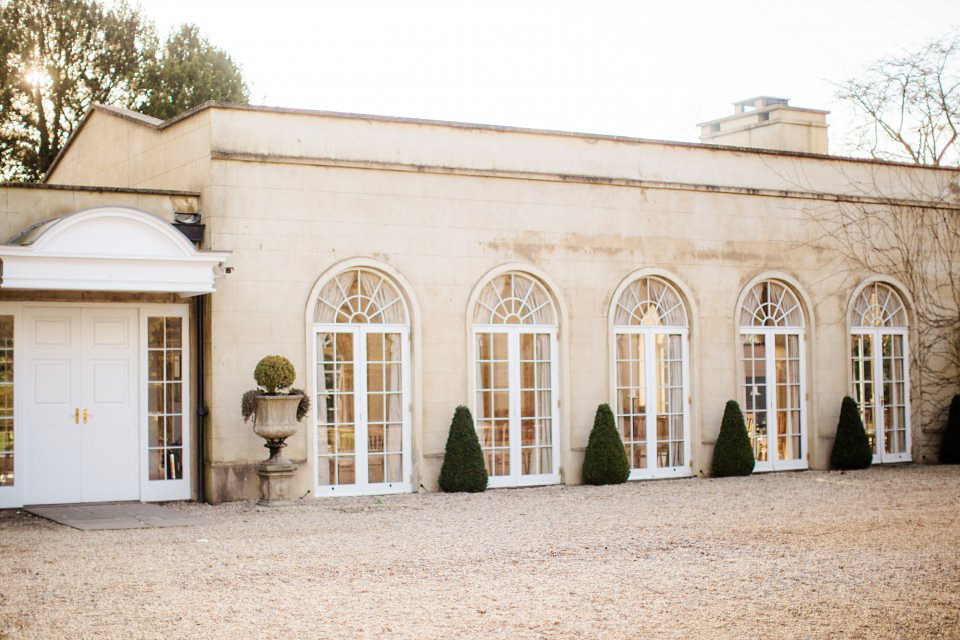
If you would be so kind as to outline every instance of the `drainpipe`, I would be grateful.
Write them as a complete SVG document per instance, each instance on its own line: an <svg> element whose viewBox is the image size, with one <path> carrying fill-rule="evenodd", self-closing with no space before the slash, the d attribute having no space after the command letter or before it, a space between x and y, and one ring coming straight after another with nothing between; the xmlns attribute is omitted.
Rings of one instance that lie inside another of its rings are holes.
<svg viewBox="0 0 960 640"><path fill-rule="evenodd" d="M197 459L198 477L197 481L198 493L198 502L206 503L205 488L205 422L208 411L205 405L204 393L205 385L205 346L204 342L205 308L204 301L207 295L198 295L195 300L197 323L197 365L196 369L197 391Z"/></svg>
<svg viewBox="0 0 960 640"><path fill-rule="evenodd" d="M206 417L208 413L204 400L205 380L204 376L206 360L204 339L206 294L195 296L195 313L197 321L197 357L196 369L197 393L196 397L197 407L197 460L198 476L197 480L198 494L198 502L206 503L205 488L205 427ZM198 249L202 247L205 229L205 225L201 221L201 214L195 211L174 212L174 226Z"/></svg>

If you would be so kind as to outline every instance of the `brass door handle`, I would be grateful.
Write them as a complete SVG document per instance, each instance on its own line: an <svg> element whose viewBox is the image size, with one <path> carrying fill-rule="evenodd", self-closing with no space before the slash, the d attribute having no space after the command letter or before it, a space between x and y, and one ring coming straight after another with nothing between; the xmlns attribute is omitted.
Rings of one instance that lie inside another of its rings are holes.
<svg viewBox="0 0 960 640"><path fill-rule="evenodd" d="M88 418L88 411L85 407L83 410L83 423L87 425ZM92 420L92 414L90 414L89 416Z"/></svg>
<svg viewBox="0 0 960 640"><path fill-rule="evenodd" d="M79 414L80 410L81 409L77 408L75 410L75 424L79 424Z"/></svg>

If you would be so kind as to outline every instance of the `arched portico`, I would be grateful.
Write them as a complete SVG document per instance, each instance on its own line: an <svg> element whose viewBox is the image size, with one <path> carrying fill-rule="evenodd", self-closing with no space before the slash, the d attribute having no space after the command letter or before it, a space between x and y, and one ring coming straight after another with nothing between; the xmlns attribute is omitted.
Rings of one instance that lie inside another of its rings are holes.
<svg viewBox="0 0 960 640"><path fill-rule="evenodd" d="M214 291L215 268L229 256L227 252L199 251L170 222L132 207L110 206L90 209L33 224L0 247L3 268L0 291L17 291L17 301L0 300L0 436L0 494L0 506L100 501L190 499L192 491L190 308L169 294L191 296ZM60 292L78 292L74 300L85 300L84 293L111 292L112 303L63 301ZM162 294L151 299L165 302L144 303L144 294Z"/></svg>

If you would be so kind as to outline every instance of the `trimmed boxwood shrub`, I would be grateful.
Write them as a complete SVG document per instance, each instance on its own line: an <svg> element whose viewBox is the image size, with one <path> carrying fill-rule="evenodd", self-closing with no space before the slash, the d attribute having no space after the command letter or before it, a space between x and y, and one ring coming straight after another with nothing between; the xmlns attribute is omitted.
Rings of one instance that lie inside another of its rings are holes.
<svg viewBox="0 0 960 640"><path fill-rule="evenodd" d="M713 453L712 468L713 477L742 476L750 475L754 469L755 457L742 413L738 403L731 399L726 404L719 433Z"/></svg>
<svg viewBox="0 0 960 640"><path fill-rule="evenodd" d="M285 357L278 355L268 355L261 359L257 364L254 371L254 377L258 385L264 389L268 395L275 395L280 390L290 387L295 381L295 370L291 362Z"/></svg>
<svg viewBox="0 0 960 640"><path fill-rule="evenodd" d="M955 395L952 400L949 411L947 425L943 437L940 454L940 461L944 464L960 464L960 395Z"/></svg>
<svg viewBox="0 0 960 640"><path fill-rule="evenodd" d="M439 486L443 492L482 492L487 488L488 476L481 447L474 426L472 417L468 408L461 405L456 408L449 433L439 479Z"/></svg>
<svg viewBox="0 0 960 640"><path fill-rule="evenodd" d="M873 453L856 403L851 397L845 396L842 401L840 415L830 460L832 468L841 470L854 469L863 469L871 466Z"/></svg>
<svg viewBox="0 0 960 640"><path fill-rule="evenodd" d="M616 484L625 482L629 476L630 468L623 443L617 430L612 410L608 404L600 404L596 412L594 425L590 434L583 464L583 478L585 483L593 485Z"/></svg>

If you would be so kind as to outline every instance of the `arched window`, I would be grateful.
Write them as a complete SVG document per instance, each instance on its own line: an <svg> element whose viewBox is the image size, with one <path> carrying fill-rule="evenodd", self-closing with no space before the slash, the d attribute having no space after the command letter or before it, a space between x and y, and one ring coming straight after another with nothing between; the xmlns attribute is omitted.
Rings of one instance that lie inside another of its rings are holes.
<svg viewBox="0 0 960 640"><path fill-rule="evenodd" d="M874 462L897 462L910 460L911 436L909 402L908 329L906 308L899 294L890 286L881 282L874 282L862 288L856 296L850 309L851 369L851 384L874 454Z"/></svg>
<svg viewBox="0 0 960 640"><path fill-rule="evenodd" d="M473 315L474 392L473 397L475 424L484 454L491 487L559 483L557 371L557 312L550 294L538 279L525 273L508 272L493 279L482 288L477 298Z"/></svg>
<svg viewBox="0 0 960 640"><path fill-rule="evenodd" d="M474 316L474 324L505 325L533 325L556 326L556 314L552 300L543 285L530 276L520 273L511 272L498 277L487 284L483 289L477 303Z"/></svg>
<svg viewBox="0 0 960 640"><path fill-rule="evenodd" d="M757 471L807 468L806 417L803 406L806 393L804 345L804 313L796 294L783 282L768 279L753 286L746 294L739 312L740 324L741 358L744 374L742 381L740 398L757 462Z"/></svg>
<svg viewBox="0 0 960 640"><path fill-rule="evenodd" d="M628 284L614 304L614 347L616 402L616 417L631 466L631 478L657 477L689 474L688 343L688 322L685 307L676 289L666 281L657 277L642 277Z"/></svg>
<svg viewBox="0 0 960 640"><path fill-rule="evenodd" d="M409 388L409 316L406 303L393 281L380 272L365 268L353 268L336 275L320 291L315 308L315 401L317 421L317 495L340 495L411 491Z"/></svg>
<svg viewBox="0 0 960 640"><path fill-rule="evenodd" d="M320 323L391 324L408 324L406 306L400 294L387 278L376 272L358 268L349 270L334 277L321 291L317 301L316 321Z"/></svg>

